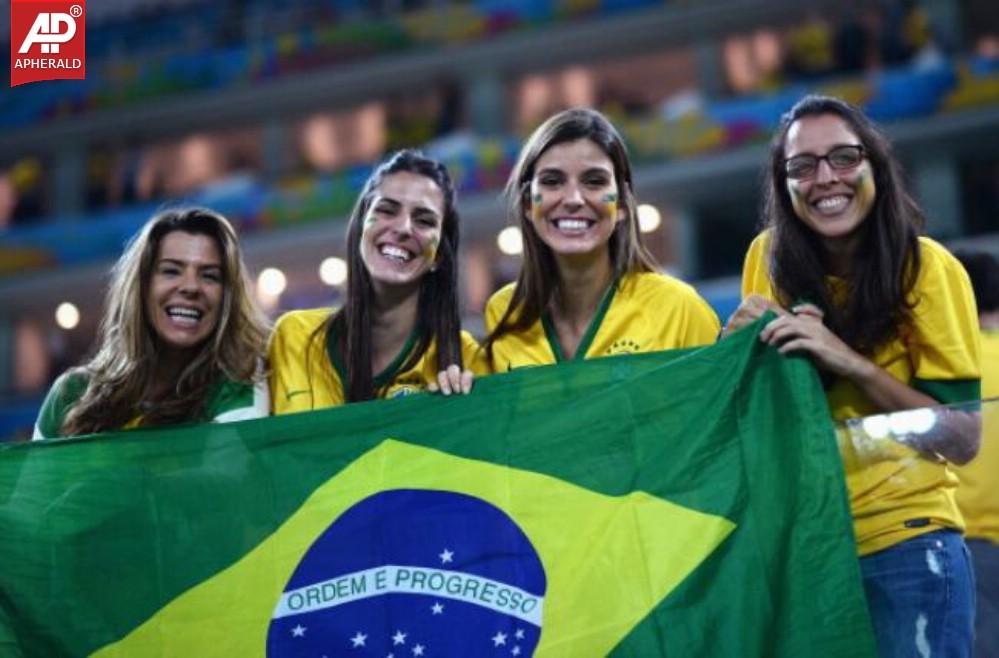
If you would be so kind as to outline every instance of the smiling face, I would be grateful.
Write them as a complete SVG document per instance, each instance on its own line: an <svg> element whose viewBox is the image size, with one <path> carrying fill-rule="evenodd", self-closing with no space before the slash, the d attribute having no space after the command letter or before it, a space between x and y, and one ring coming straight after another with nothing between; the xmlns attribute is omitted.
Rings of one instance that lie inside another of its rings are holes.
<svg viewBox="0 0 999 658"><path fill-rule="evenodd" d="M386 286L416 287L421 279L434 265L441 239L445 209L444 195L437 183L423 175L402 171L385 176L376 188L364 219L360 243L360 255L377 293Z"/></svg>
<svg viewBox="0 0 999 658"><path fill-rule="evenodd" d="M557 255L591 254L605 248L618 222L624 218L623 211L618 208L619 191L611 158L594 142L586 138L552 145L536 161L529 191L529 218L539 238Z"/></svg>
<svg viewBox="0 0 999 658"><path fill-rule="evenodd" d="M224 292L223 269L219 250L214 239L206 235L176 230L164 236L160 241L150 276L146 301L146 314L154 332L166 347L175 350L186 351L196 347L213 334L219 319Z"/></svg>
<svg viewBox="0 0 999 658"><path fill-rule="evenodd" d="M876 198L874 175L869 159L863 158L856 166L844 169L836 169L825 159L819 161L814 174L806 178L786 180L786 188L796 215L801 221L827 241L841 241L852 236L869 214ZM833 113L798 118L789 128L784 149L785 160L800 155L826 156L836 147L848 145L861 145L860 139L845 120Z"/></svg>

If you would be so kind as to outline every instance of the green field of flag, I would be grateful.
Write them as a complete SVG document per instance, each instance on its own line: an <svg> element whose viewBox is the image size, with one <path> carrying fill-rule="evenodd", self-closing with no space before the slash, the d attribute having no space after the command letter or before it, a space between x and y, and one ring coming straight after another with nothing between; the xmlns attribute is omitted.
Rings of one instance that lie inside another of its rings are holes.
<svg viewBox="0 0 999 658"><path fill-rule="evenodd" d="M747 330L705 349L602 359L522 370L478 380L471 396L418 396L234 424L137 431L0 448L0 656L429 656L872 657L876 655L859 574L839 456L821 385L807 361L781 357Z"/></svg>

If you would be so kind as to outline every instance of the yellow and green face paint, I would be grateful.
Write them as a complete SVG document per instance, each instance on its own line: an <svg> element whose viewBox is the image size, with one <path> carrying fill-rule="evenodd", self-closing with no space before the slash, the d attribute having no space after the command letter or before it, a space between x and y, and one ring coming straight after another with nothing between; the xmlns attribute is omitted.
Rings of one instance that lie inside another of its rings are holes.
<svg viewBox="0 0 999 658"><path fill-rule="evenodd" d="M602 197L602 201L606 204L606 212L613 222L618 222L618 207L619 195L615 192L609 192Z"/></svg>
<svg viewBox="0 0 999 658"><path fill-rule="evenodd" d="M436 259L440 243L440 239L439 235L434 235L429 238L424 246L421 256L431 267L434 267L436 263Z"/></svg>
<svg viewBox="0 0 999 658"><path fill-rule="evenodd" d="M873 174L869 167L864 167L858 174L855 186L856 200L856 204L862 216L866 216L870 211L874 204L876 196L876 186Z"/></svg>
<svg viewBox="0 0 999 658"><path fill-rule="evenodd" d="M536 222L540 220L542 215L542 202L543 198L541 193L536 192L531 195L531 215L532 221Z"/></svg>

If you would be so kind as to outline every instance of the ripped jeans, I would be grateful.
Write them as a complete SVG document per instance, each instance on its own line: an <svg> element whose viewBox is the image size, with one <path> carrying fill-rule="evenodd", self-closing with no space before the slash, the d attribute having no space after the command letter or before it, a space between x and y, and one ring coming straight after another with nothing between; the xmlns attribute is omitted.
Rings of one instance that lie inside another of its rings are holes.
<svg viewBox="0 0 999 658"><path fill-rule="evenodd" d="M968 551L960 534L952 530L937 530L913 538L860 559L865 590L881 658L970 658L972 654L975 599L974 582Z"/></svg>

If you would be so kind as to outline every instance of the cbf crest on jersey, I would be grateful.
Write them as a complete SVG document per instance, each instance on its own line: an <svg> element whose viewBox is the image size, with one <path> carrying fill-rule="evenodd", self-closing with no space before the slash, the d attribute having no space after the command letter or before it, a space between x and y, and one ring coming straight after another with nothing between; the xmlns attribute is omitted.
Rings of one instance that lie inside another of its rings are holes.
<svg viewBox="0 0 999 658"><path fill-rule="evenodd" d="M540 638L546 580L540 557L524 532L500 509L476 497L452 492L406 489L381 492L362 500L338 517L308 549L281 595L267 633L267 658L342 656L393 658L429 656L532 656Z"/></svg>

